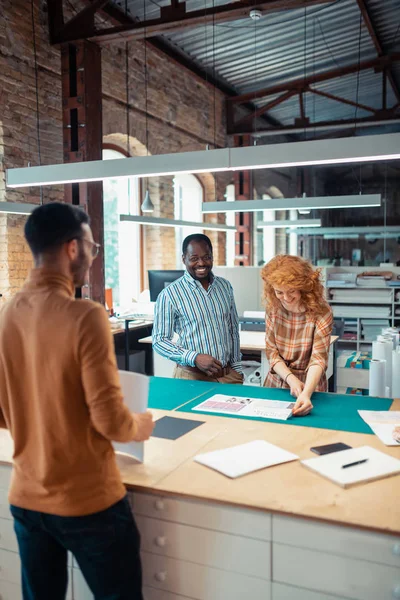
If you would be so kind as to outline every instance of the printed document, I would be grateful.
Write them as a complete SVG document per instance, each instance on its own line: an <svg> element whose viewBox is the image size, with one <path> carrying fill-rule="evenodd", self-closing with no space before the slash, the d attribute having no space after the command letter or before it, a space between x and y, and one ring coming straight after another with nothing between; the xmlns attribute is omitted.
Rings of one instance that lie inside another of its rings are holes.
<svg viewBox="0 0 400 600"><path fill-rule="evenodd" d="M237 396L229 396L221 394L216 394L195 407L191 410L221 414L245 416L252 418L258 418L286 420L291 416L295 402L290 402L267 400Z"/></svg>

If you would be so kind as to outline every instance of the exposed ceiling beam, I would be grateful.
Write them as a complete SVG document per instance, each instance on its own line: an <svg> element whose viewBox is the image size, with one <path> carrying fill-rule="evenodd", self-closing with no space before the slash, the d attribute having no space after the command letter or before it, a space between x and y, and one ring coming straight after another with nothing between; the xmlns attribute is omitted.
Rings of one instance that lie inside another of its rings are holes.
<svg viewBox="0 0 400 600"><path fill-rule="evenodd" d="M318 90L314 88L309 88L307 91L319 96L352 106L374 114L379 111L375 109L366 105L346 99L342 97L326 92Z"/></svg>
<svg viewBox="0 0 400 600"><path fill-rule="evenodd" d="M325 131L334 130L355 130L366 127L379 127L393 125L400 125L400 115L393 114L392 116L379 119L375 116L358 119L322 121L304 124L304 126L292 125L275 128L264 129L259 128L255 132L252 124L234 127L228 131L228 135L243 135L252 133L254 137L279 136L285 134L301 134L308 130L313 132L321 130Z"/></svg>
<svg viewBox="0 0 400 600"><path fill-rule="evenodd" d="M219 90L227 97L236 96L237 92L233 87L222 82L193 62L177 49L163 37L156 37L147 40L147 44L151 46L155 51L164 56L166 55L180 66L190 71L196 77L204 83ZM113 4L109 3L99 10L100 15L114 24L131 24L135 21L128 15L119 8ZM281 127L281 123L276 119L264 113L262 120L272 126L277 128ZM250 112L254 112L254 107L251 103L246 103L242 106Z"/></svg>
<svg viewBox="0 0 400 600"><path fill-rule="evenodd" d="M369 11L366 5L365 0L357 0L358 5L360 10L365 24L367 28L379 57L384 55L384 51L383 47L381 43L371 16ZM398 101L400 101L400 91L398 86L390 69L388 69L386 73L387 73L387 77L392 87L394 93Z"/></svg>
<svg viewBox="0 0 400 600"><path fill-rule="evenodd" d="M265 113L283 102L291 97L298 92L291 90L286 92L267 104L257 109L252 111L251 114L244 116L240 120L236 121L235 126L240 126L246 123L250 123Z"/></svg>
<svg viewBox="0 0 400 600"><path fill-rule="evenodd" d="M76 22L80 24L76 31L67 24L55 36L53 43L63 43L77 41L83 38L100 43L107 43L119 41L140 40L145 37L150 38L162 34L175 32L184 29L229 21L247 18L251 10L256 8L264 13L268 13L334 2L331 0L263 0L257 4L252 3L247 0L241 0L227 4L206 8L199 10L186 12L186 3L173 1L171 5L160 7L160 18L147 20L143 22L130 21L131 23L120 24L110 28L97 29L89 23L85 31L81 27L79 19L79 13L76 17ZM93 4L100 4L99 0L94 0Z"/></svg>
<svg viewBox="0 0 400 600"><path fill-rule="evenodd" d="M307 77L303 77L291 82L284 83L239 95L229 99L229 103L240 103L250 101L270 95L284 92L293 89L300 91L308 86L325 81L340 77L360 71L370 69L374 69L381 70L396 62L400 61L400 52L385 56L383 56L361 62L360 64L354 64Z"/></svg>

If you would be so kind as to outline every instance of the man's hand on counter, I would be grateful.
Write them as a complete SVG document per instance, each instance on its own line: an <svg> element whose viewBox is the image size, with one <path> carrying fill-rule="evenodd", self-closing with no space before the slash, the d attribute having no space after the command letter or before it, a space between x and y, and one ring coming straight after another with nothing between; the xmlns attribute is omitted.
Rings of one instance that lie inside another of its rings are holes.
<svg viewBox="0 0 400 600"><path fill-rule="evenodd" d="M137 432L135 437L135 441L144 441L148 440L152 433L155 425L151 411L147 411L144 413L134 413L133 417L134 417L137 427Z"/></svg>

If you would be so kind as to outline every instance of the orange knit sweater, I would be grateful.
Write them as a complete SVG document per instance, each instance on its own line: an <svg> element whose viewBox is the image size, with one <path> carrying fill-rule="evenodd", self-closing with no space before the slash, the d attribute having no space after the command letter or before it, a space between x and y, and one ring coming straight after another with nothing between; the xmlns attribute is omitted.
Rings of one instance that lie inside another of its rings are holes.
<svg viewBox="0 0 400 600"><path fill-rule="evenodd" d="M122 498L125 493L110 440L125 442L134 439L136 427L131 413L124 404L117 369L112 336L105 310L101 305L87 300L75 300L72 281L62 275L45 269L34 269L23 289L4 305L0 313L0 427L9 429L15 445L13 474L9 497L10 503L19 507L64 516L81 516L104 510Z"/></svg>

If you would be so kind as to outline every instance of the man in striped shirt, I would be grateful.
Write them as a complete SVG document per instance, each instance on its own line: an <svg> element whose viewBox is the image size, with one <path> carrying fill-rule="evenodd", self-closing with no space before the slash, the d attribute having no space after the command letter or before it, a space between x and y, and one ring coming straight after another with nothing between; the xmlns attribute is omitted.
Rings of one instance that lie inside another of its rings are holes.
<svg viewBox="0 0 400 600"><path fill-rule="evenodd" d="M194 234L185 238L182 249L183 253L182 259L186 269L184 276L171 284L160 293L157 299L153 332L153 349L161 355L177 363L174 374L175 378L192 379L225 383L243 383L240 348L238 317L231 284L223 278L214 276L212 272L213 262L213 251L210 239L202 234ZM174 332L180 337L178 342L173 341Z"/></svg>

